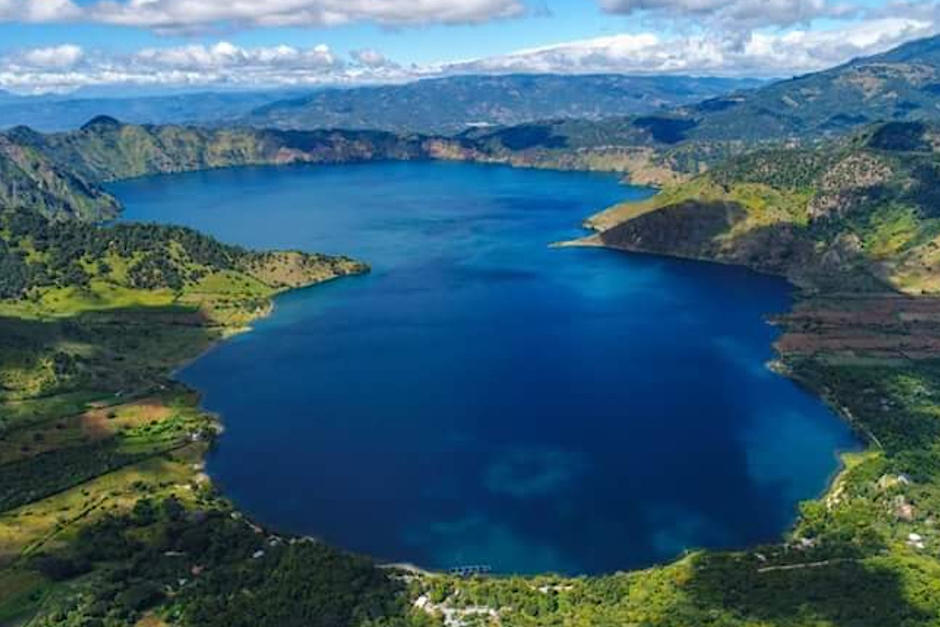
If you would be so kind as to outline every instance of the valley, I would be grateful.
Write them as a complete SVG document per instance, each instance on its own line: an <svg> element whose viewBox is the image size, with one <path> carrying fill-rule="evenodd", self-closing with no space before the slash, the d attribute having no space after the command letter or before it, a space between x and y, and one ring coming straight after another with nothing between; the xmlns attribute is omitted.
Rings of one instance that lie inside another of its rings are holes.
<svg viewBox="0 0 940 627"><path fill-rule="evenodd" d="M822 73L794 79L813 107L791 95L786 80L733 99L661 115L600 120L567 120L470 131L447 137L364 131L293 131L134 126L99 117L78 131L44 135L19 127L0 136L2 305L0 492L0 623L40 625L276 625L299 620L308 625L441 625L456 615L464 625L935 625L940 618L940 453L937 268L937 135L927 102L881 110L878 96L906 88L930 99L937 38ZM251 252L180 227L94 223L117 216L122 205L106 184L133 177L253 165L319 164L460 160L528 167L615 171L661 187L658 195L619 204L586 220L595 231L580 245L738 265L786 278L798 289L792 311L778 313L775 369L822 397L867 443L865 450L844 454L842 469L822 498L802 501L796 522L782 539L720 550L690 550L674 561L642 570L586 576L542 575L467 578L389 569L303 536L282 534L247 519L206 479L204 460L223 423L200 408L193 391L172 380L171 371L268 312L275 293L368 270L362 263L328 254ZM830 106L813 99L812 85L822 82L851 91L839 101L843 125L835 129ZM805 112L782 123L768 102Z"/></svg>

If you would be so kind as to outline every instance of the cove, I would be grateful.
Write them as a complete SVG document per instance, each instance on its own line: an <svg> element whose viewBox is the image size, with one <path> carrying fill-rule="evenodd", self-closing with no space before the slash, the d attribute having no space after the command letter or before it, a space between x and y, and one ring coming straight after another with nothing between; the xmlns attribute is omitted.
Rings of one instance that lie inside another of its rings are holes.
<svg viewBox="0 0 940 627"><path fill-rule="evenodd" d="M610 176L448 163L384 163L361 165L234 169L135 180L111 186L127 207L123 219L189 225L229 242L259 248L291 248L351 255L372 264L373 273L282 295L272 315L183 369L178 378L202 392L206 409L220 413L227 430L208 460L209 474L241 510L277 530L310 535L384 561L405 561L436 569L487 563L497 572L591 574L641 567L672 558L691 548L729 548L776 540L794 520L798 501L818 496L838 466L836 452L857 446L849 428L813 396L765 368L776 333L764 316L787 309L792 298L786 282L738 268L589 249L548 247L549 243L578 236L583 217L626 198L643 198L649 190L622 186Z"/></svg>

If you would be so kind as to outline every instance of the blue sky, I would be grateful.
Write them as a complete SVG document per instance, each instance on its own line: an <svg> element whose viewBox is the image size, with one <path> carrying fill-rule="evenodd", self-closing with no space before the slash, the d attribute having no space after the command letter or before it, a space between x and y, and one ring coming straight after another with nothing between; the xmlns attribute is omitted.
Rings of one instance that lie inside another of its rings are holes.
<svg viewBox="0 0 940 627"><path fill-rule="evenodd" d="M64 91L91 86L189 87L202 85L237 88L397 81L455 73L508 71L658 73L741 76L783 76L819 69L858 55L881 51L907 40L936 33L940 17L940 0L253 0L0 0L0 88L22 92Z"/></svg>
<svg viewBox="0 0 940 627"><path fill-rule="evenodd" d="M0 51L14 51L18 49L71 43L87 47L105 48L117 52L130 52L137 48L198 43L210 44L222 39L240 46L274 46L282 44L304 47L326 44L337 50L372 48L380 49L388 56L406 63L430 63L443 60L456 60L508 53L518 49L597 36L630 29L633 19L604 13L597 4L583 0L555 0L550 3L550 15L543 15L545 3L531 4L532 14L514 19L500 19L468 25L444 25L431 23L413 28L382 26L367 22L331 27L223 27L202 32L159 35L145 28L109 26L85 23L31 23L20 21L0 22ZM74 3L80 6L94 5L93 0L81 0Z"/></svg>

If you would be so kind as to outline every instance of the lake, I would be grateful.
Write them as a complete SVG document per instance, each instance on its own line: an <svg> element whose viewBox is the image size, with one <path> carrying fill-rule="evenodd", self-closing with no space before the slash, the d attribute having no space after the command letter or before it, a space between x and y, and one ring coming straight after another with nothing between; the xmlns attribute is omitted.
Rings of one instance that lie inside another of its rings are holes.
<svg viewBox="0 0 940 627"><path fill-rule="evenodd" d="M620 200L649 196L650 191L621 185L611 176L450 163L382 163L361 165L235 169L135 180L111 186L127 207L124 219L190 225L226 242L261 248L290 248L350 255L372 264L372 273L282 295L272 315L183 369L178 378L202 392L206 409L222 414L226 430L208 461L208 472L229 497L256 520L284 532L307 534L384 561L405 561L436 569L483 563L502 573L599 573L650 565L698 547L738 547L777 539L794 521L798 501L819 496L838 467L837 452L858 445L849 428L812 395L766 368L777 332L764 317L787 309L792 296L786 282L738 268L585 248L550 248L549 243L582 235L581 219Z"/></svg>

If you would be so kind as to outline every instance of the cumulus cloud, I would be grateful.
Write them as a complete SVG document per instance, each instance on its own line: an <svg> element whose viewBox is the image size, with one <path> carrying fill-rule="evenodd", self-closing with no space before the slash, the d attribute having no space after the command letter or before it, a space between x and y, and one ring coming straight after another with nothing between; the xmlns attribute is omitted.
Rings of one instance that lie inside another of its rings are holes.
<svg viewBox="0 0 940 627"><path fill-rule="evenodd" d="M354 50L350 52L350 56L357 62L366 67L372 68L387 67L395 65L382 54L374 49L368 49Z"/></svg>
<svg viewBox="0 0 940 627"><path fill-rule="evenodd" d="M422 25L435 23L450 24L467 24L522 15L526 9L522 0L224 0L96 0L80 5L70 0L0 0L0 20L37 22L56 21L82 21L149 28L161 32L192 32L223 26L332 26L356 22L372 22L388 26Z"/></svg>
<svg viewBox="0 0 940 627"><path fill-rule="evenodd" d="M194 45L148 48L124 55L111 55L96 51L87 52L73 45L25 50L0 57L0 87L21 92L66 92L80 87L110 85L165 87L220 87L247 88L388 82L416 77L429 70L417 68L405 71L375 50L356 51L346 60L324 44L305 49L285 45L266 47L242 47L222 41L211 45Z"/></svg>
<svg viewBox="0 0 940 627"><path fill-rule="evenodd" d="M40 68L54 68L58 69L71 67L75 65L82 59L84 52L82 48L78 46L70 44L65 44L58 46L31 49L24 52L20 58L25 65Z"/></svg>
<svg viewBox="0 0 940 627"><path fill-rule="evenodd" d="M720 23L726 26L755 27L771 25L784 26L810 22L819 18L844 18L859 14L862 9L850 3L827 0L598 0L600 7L608 13L629 15L639 13L672 18L683 17Z"/></svg>
<svg viewBox="0 0 940 627"><path fill-rule="evenodd" d="M272 47L242 48L227 42L220 42L212 46L196 45L165 48L150 48L139 51L132 58L140 65L156 67L198 71L203 70L221 70L234 68L239 70L289 68L297 68L309 70L324 70L341 68L343 64L339 61L328 46L322 45L307 49L300 49L284 45Z"/></svg>
<svg viewBox="0 0 940 627"><path fill-rule="evenodd" d="M82 13L81 9L70 0L0 0L0 20L5 21L39 22L58 21L77 19Z"/></svg>
<svg viewBox="0 0 940 627"><path fill-rule="evenodd" d="M910 39L935 34L935 20L885 17L849 22L825 31L803 28L735 33L702 31L694 34L666 35L649 32L621 34L517 51L510 54L454 63L415 65L399 64L370 48L339 54L324 44L306 49L292 46L242 47L228 42L147 48L128 54L112 54L66 45L12 52L0 57L0 88L22 92L70 91L83 86L114 85L164 87L255 87L374 84L458 74L527 72L580 73L671 74L778 77L822 69L856 57L881 52Z"/></svg>
<svg viewBox="0 0 940 627"><path fill-rule="evenodd" d="M718 33L700 33L695 35L666 37L653 33L625 34L596 38L525 50L508 55L449 65L448 72L522 72L527 71L573 73L607 72L649 74L677 74L775 77L823 69L856 57L884 51L907 40L932 34L936 31L932 22L900 18L885 18L857 23L827 31L795 30L780 32L755 31L743 36Z"/></svg>

